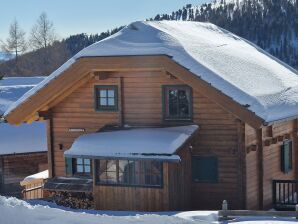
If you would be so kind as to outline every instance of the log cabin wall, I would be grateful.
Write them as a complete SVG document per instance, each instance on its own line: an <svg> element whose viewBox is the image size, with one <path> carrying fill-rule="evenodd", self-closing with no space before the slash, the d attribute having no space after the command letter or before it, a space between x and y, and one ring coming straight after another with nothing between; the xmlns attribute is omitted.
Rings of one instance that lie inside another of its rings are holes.
<svg viewBox="0 0 298 224"><path fill-rule="evenodd" d="M21 193L22 187L21 189L20 183L24 178L28 176L39 172L44 170L39 170L42 164L47 164L47 152L42 152L40 153L33 153L21 154L13 155L1 156L2 162L2 166L3 174L2 181L1 194L6 195L21 197Z"/></svg>
<svg viewBox="0 0 298 224"><path fill-rule="evenodd" d="M184 210L192 210L191 203L191 186L192 182L191 171L191 148L192 142L186 145L183 149L179 150L178 154L181 159L181 163L171 163L167 166L169 166L169 176L168 174L169 182L169 202L170 210L177 210L175 211Z"/></svg>
<svg viewBox="0 0 298 224"><path fill-rule="evenodd" d="M290 120L292 121L287 121L275 124L269 127L263 128L263 141L269 138L269 146L263 145L264 170L263 197L263 201L264 209L271 208L272 206L272 180L284 180L282 179L289 180L295 180L296 174L295 170L297 169L296 159L295 161L298 146L296 139L296 132L292 132L296 129L295 124L295 120ZM283 136L283 140L288 139L293 140L292 150L293 162L293 166L292 170L288 173L283 173L281 170L281 146L283 143L282 139L278 140L279 136Z"/></svg>
<svg viewBox="0 0 298 224"><path fill-rule="evenodd" d="M152 71L140 71L136 72L116 72L110 73L106 79L93 78L72 93L59 103L52 108L52 116L54 166L56 176L65 176L64 159L63 154L65 150L69 149L75 138L82 134L96 132L102 127L107 124L120 124L120 123L136 125L157 125L164 124L162 112L162 85L168 85L183 84L181 81L168 75L164 72ZM193 122L200 126L199 131L194 143L192 153L195 154L212 154L218 156L218 169L219 177L218 182L214 184L192 183L191 188L191 207L194 209L219 209L223 199L228 200L232 208L241 208L243 195L241 195L242 180L241 173L239 173L239 160L240 152L242 147L238 140L242 133L239 134L239 122L234 116L206 97L199 92L193 89ZM94 85L116 85L121 86L122 91L122 105L119 106L122 110L118 112L96 112L94 109ZM85 133L69 132L69 128L85 128Z"/></svg>
<svg viewBox="0 0 298 224"><path fill-rule="evenodd" d="M259 209L259 177L258 179L259 174L259 170L257 146L258 145L257 136L257 131L253 128L250 126L246 124L245 127L245 135L246 157L246 209L250 209L252 210ZM251 147L254 146L256 147Z"/></svg>

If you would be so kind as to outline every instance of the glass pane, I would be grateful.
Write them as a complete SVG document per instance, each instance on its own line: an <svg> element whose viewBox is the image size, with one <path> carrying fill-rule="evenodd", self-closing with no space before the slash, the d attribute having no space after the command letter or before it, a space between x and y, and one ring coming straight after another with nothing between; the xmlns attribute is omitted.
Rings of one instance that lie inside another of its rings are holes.
<svg viewBox="0 0 298 224"><path fill-rule="evenodd" d="M100 105L103 106L107 106L107 98L100 98Z"/></svg>
<svg viewBox="0 0 298 224"><path fill-rule="evenodd" d="M99 173L100 175L101 173L106 171L106 160L97 160L97 169Z"/></svg>
<svg viewBox="0 0 298 224"><path fill-rule="evenodd" d="M107 172L107 176L106 179L107 183L113 184L117 183L117 176L116 172Z"/></svg>
<svg viewBox="0 0 298 224"><path fill-rule="evenodd" d="M84 164L86 165L90 165L91 162L90 159L84 159Z"/></svg>
<svg viewBox="0 0 298 224"><path fill-rule="evenodd" d="M116 160L107 160L107 171L109 172L113 172L111 171L116 172Z"/></svg>
<svg viewBox="0 0 298 224"><path fill-rule="evenodd" d="M79 158L77 158L77 164L83 164L83 159Z"/></svg>
<svg viewBox="0 0 298 224"><path fill-rule="evenodd" d="M91 167L87 165L86 167L85 165L85 173L90 173L91 171Z"/></svg>
<svg viewBox="0 0 298 224"><path fill-rule="evenodd" d="M119 160L119 172L128 172L129 168L128 164L128 160Z"/></svg>
<svg viewBox="0 0 298 224"><path fill-rule="evenodd" d="M169 113L168 115L173 117L178 115L178 101L177 90L169 90L168 95L168 113Z"/></svg>
<svg viewBox="0 0 298 224"><path fill-rule="evenodd" d="M107 97L107 90L100 90L100 97L104 97L103 98Z"/></svg>
<svg viewBox="0 0 298 224"><path fill-rule="evenodd" d="M105 172L101 173L100 173L99 177L99 181L103 183L106 183L107 179L107 173Z"/></svg>
<svg viewBox="0 0 298 224"><path fill-rule="evenodd" d="M188 117L190 115L189 106L189 95L186 90L180 90L178 91L179 105L179 116L182 117Z"/></svg>
<svg viewBox="0 0 298 224"><path fill-rule="evenodd" d="M83 171L83 165L77 165L77 171L78 173L82 173Z"/></svg>
<svg viewBox="0 0 298 224"><path fill-rule="evenodd" d="M151 163L151 174L160 174L162 170L162 164L161 162L153 161Z"/></svg>
<svg viewBox="0 0 298 224"><path fill-rule="evenodd" d="M122 173L123 172L119 172L119 184L129 184L129 176L128 172Z"/></svg>
<svg viewBox="0 0 298 224"><path fill-rule="evenodd" d="M162 180L160 175L151 175L150 178L150 184L155 186L159 186L163 183L162 182L161 180Z"/></svg>
<svg viewBox="0 0 298 224"><path fill-rule="evenodd" d="M114 98L108 98L108 106L115 106L115 102Z"/></svg>
<svg viewBox="0 0 298 224"><path fill-rule="evenodd" d="M115 96L115 91L113 90L108 90L108 97L114 98Z"/></svg>

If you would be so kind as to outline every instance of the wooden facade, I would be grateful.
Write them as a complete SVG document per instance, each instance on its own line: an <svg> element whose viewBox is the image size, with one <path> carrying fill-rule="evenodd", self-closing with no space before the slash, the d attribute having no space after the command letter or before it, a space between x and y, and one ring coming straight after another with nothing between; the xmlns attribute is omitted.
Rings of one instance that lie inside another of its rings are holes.
<svg viewBox="0 0 298 224"><path fill-rule="evenodd" d="M51 84L45 87L30 100L22 105L6 118L10 123L29 122L38 119L48 119L49 172L52 177L66 176L65 169L64 151L70 148L75 139L83 134L96 132L106 125L126 125L139 126L195 124L199 125L199 130L189 143L178 152L182 160L179 164L163 162L163 178L164 184L162 189L130 187L97 186L94 182L93 189L96 209L156 211L161 210L219 209L223 200L228 200L231 209L261 209L270 207L272 200L272 179L293 179L297 178L296 166L297 162L297 123L296 119L269 124L264 124L262 119L234 101L165 56L138 57L112 57L86 58L80 59ZM187 85L191 87L193 92L193 116L191 121L184 122L167 122L163 117L162 87L166 85ZM195 183L192 178L191 159L193 155L215 155L218 159L218 179L216 183ZM94 90L96 85L117 85L119 93L118 99L118 111L114 112L95 111L94 106ZM291 172L285 174L280 171L280 146L285 139L293 139L294 166ZM83 132L72 132L71 129L85 130Z"/></svg>
<svg viewBox="0 0 298 224"><path fill-rule="evenodd" d="M1 177L0 184L0 191L1 195L6 195L11 196L22 197L22 188L20 182L26 177L44 170L47 169L47 152L39 152L37 153L28 153L20 154L6 155L0 156L0 179Z"/></svg>

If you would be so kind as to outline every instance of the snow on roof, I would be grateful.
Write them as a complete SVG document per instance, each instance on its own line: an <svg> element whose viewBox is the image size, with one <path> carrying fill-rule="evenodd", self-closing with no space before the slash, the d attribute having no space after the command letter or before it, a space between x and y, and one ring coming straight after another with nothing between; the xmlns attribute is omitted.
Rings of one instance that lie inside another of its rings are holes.
<svg viewBox="0 0 298 224"><path fill-rule="evenodd" d="M0 123L0 155L7 155L14 154L27 153L40 152L47 151L46 128L46 124L43 122L35 122L31 124L23 124L19 126L15 126L4 123Z"/></svg>
<svg viewBox="0 0 298 224"><path fill-rule="evenodd" d="M83 135L76 139L70 149L64 152L65 157L105 158L128 158L170 160L179 161L180 159L178 155L173 155L198 128L197 124L188 126L173 127L161 128L139 128L124 130L101 132Z"/></svg>
<svg viewBox="0 0 298 224"><path fill-rule="evenodd" d="M30 125L29 124L25 124L18 126L13 126L6 123L0 123L0 155L13 154L18 153L41 152L47 150L46 131L46 126L44 122L37 122ZM5 78L2 80L0 80L0 115L14 102L18 100L24 93L31 89L44 79L46 77L14 77L12 78Z"/></svg>
<svg viewBox="0 0 298 224"><path fill-rule="evenodd" d="M46 78L44 77L11 77L9 78L3 78L0 82L0 114L2 114L7 110L10 105L16 101L28 91Z"/></svg>
<svg viewBox="0 0 298 224"><path fill-rule="evenodd" d="M255 113L267 122L270 122L298 115L298 81L297 72L293 69L246 40L235 35L213 24L187 21L150 21L146 22L136 22L126 27L119 32L84 49L63 65L45 80L26 94L6 111L5 115L7 115L17 107L72 65L77 59L82 57L105 56L150 55L166 55L171 56L174 61L188 69L193 73L242 105L249 105L248 109Z"/></svg>
<svg viewBox="0 0 298 224"><path fill-rule="evenodd" d="M24 180L22 182L23 184L27 182L29 182L33 180L43 179L47 179L49 178L49 174L48 170L46 170L41 172L25 177Z"/></svg>

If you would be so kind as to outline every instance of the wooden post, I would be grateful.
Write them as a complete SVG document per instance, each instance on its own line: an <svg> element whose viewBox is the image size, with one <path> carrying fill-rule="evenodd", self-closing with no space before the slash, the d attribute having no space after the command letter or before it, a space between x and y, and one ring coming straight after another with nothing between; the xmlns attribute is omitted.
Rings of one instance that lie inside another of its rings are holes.
<svg viewBox="0 0 298 224"><path fill-rule="evenodd" d="M226 200L223 200L222 206L223 216L222 218L225 220L229 219L228 218L227 213L228 208L228 204Z"/></svg>
<svg viewBox="0 0 298 224"><path fill-rule="evenodd" d="M258 185L259 207L260 210L263 210L263 186L264 176L263 151L263 144L262 128L258 129L257 130L257 136L258 152L257 150L258 156Z"/></svg>

